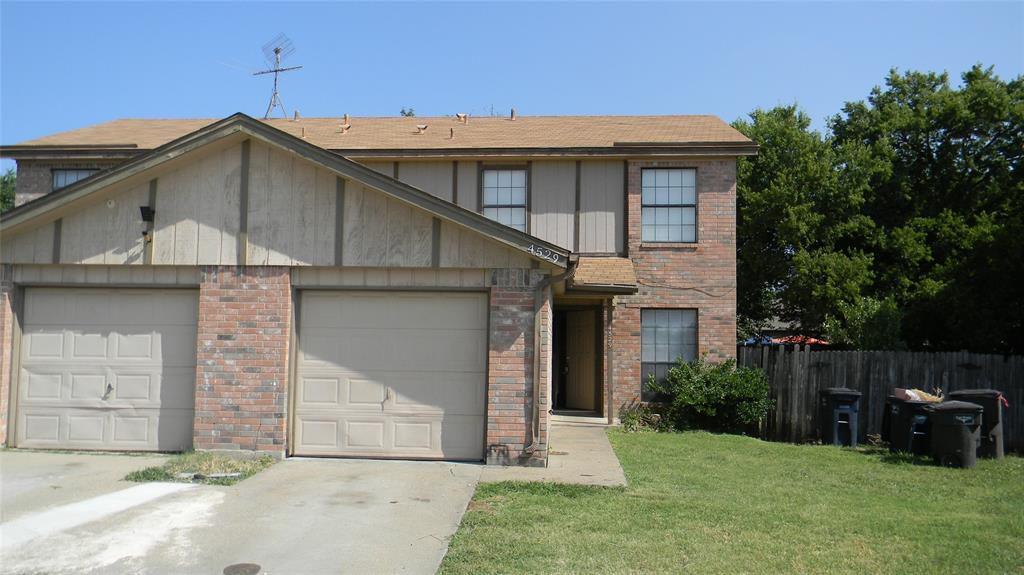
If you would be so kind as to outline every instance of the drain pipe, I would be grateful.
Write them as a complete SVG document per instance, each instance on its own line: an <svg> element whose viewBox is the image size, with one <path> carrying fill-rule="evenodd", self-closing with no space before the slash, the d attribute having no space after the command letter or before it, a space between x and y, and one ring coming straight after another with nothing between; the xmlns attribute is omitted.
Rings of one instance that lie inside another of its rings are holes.
<svg viewBox="0 0 1024 575"><path fill-rule="evenodd" d="M557 276L548 276L541 280L535 289L534 308L534 334L533 397L532 439L530 444L524 448L524 452L530 454L534 453L539 443L540 395L540 320L543 293L545 289L557 282L569 279L576 273L576 266L569 270ZM553 315L553 304L551 312Z"/></svg>

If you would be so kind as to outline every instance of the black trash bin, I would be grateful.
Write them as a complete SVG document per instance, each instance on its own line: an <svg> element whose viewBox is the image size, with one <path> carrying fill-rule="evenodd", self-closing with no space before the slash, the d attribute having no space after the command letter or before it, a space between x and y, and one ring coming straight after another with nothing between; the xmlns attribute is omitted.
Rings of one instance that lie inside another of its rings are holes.
<svg viewBox="0 0 1024 575"><path fill-rule="evenodd" d="M895 396L890 396L887 402L889 409L888 417L890 425L888 436L890 452L907 452L919 455L927 455L931 452L929 448L930 430L929 413L927 408L934 403L916 400L905 400Z"/></svg>
<svg viewBox="0 0 1024 575"><path fill-rule="evenodd" d="M856 447L858 442L858 424L859 400L862 394L858 391L845 388L827 388L819 391L819 424L822 442L830 445Z"/></svg>
<svg viewBox="0 0 1024 575"><path fill-rule="evenodd" d="M964 401L981 405L984 411L982 420L981 435L981 443L978 450L978 457L999 458L1004 457L1004 444L1002 422L1002 410L1006 400L1000 391L989 389L972 389L950 392L947 397L951 400Z"/></svg>
<svg viewBox="0 0 1024 575"><path fill-rule="evenodd" d="M970 468L976 465L978 447L980 443L980 432L983 416L983 407L977 404L960 401L950 401L930 406L931 432L931 452L936 463L943 466Z"/></svg>

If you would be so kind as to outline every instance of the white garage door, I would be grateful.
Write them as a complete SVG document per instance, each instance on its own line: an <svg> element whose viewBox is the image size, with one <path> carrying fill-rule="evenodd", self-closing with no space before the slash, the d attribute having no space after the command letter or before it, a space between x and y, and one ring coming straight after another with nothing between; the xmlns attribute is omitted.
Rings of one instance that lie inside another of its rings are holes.
<svg viewBox="0 0 1024 575"><path fill-rule="evenodd" d="M403 292L343 292L309 291L302 295L295 407L295 454L320 455L476 460L483 459L486 394L487 316L486 295L475 293Z"/></svg>
<svg viewBox="0 0 1024 575"><path fill-rule="evenodd" d="M19 447L122 450L173 451L191 448L196 360L197 293L189 290L165 290L27 288L21 349L16 438Z"/></svg>

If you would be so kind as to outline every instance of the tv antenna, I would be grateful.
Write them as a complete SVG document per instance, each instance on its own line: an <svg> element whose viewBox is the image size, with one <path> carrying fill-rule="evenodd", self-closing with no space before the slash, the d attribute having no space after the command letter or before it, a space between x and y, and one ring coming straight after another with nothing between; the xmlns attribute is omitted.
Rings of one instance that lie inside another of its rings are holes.
<svg viewBox="0 0 1024 575"><path fill-rule="evenodd" d="M272 68L267 70L255 72L253 76L269 74L274 74L273 89L269 104L263 119L268 119L274 109L279 107L284 118L288 116L278 90L279 75L284 72L298 70L303 66L281 67L281 61L294 53L295 48L291 40L285 34L280 34L263 46L264 55Z"/></svg>

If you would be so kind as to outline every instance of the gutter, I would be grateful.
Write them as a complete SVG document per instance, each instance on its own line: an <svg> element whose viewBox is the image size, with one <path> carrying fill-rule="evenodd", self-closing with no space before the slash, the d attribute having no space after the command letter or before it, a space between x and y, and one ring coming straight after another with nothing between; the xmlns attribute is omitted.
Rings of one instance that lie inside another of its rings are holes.
<svg viewBox="0 0 1024 575"><path fill-rule="evenodd" d="M534 454L539 443L539 429L540 407L539 399L540 389L540 315L542 307L542 299L544 290L554 283L571 278L575 273L577 268L575 266L571 269L556 276L548 276L541 280L535 288L534 307L534 335L533 398L532 439L530 444L523 449L524 453Z"/></svg>

